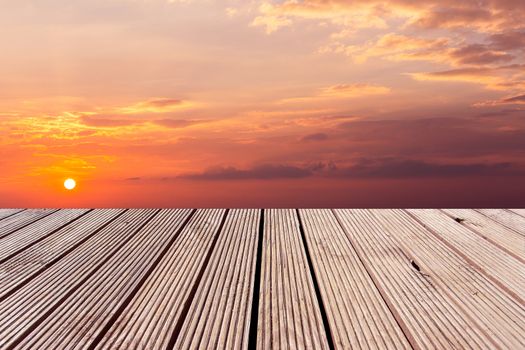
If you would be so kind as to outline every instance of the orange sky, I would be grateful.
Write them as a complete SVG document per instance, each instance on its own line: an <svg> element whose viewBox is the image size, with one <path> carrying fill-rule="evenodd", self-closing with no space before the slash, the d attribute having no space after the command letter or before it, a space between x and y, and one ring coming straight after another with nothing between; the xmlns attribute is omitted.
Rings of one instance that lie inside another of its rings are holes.
<svg viewBox="0 0 525 350"><path fill-rule="evenodd" d="M0 16L0 206L136 206L306 206L525 206L525 2L521 0L356 0L263 1L153 0L28 1L3 1ZM76 178L79 187L70 193L62 188L66 177Z"/></svg>

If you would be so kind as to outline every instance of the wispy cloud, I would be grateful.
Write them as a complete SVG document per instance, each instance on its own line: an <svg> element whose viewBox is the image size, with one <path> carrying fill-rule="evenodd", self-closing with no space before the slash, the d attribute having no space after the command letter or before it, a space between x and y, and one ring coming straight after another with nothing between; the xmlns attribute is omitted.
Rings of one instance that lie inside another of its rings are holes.
<svg viewBox="0 0 525 350"><path fill-rule="evenodd" d="M512 105L517 104L525 104L525 94L520 95L508 97L507 97L495 100L486 101L475 104L475 106L479 107L488 106L492 106L510 104ZM516 111L520 111L522 110L518 110Z"/></svg>
<svg viewBox="0 0 525 350"><path fill-rule="evenodd" d="M263 165L258 165L252 168L244 169L240 169L231 166L225 167L219 167L211 168L200 173L192 173L179 176L181 178L200 180L260 180L300 178L311 176L312 172L308 169L289 165L273 164L265 164Z"/></svg>
<svg viewBox="0 0 525 350"><path fill-rule="evenodd" d="M195 106L195 103L193 102L170 98L155 98L144 101L139 102L133 105L128 106L119 108L118 111L122 113L130 114L145 113L161 113L172 112L177 110L190 108Z"/></svg>
<svg viewBox="0 0 525 350"><path fill-rule="evenodd" d="M500 90L521 90L525 88L523 79L525 76L524 69L525 65L506 65L508 66L488 67L484 67L460 68L442 71L417 73L410 74L414 79L424 81L455 81L481 84L491 89Z"/></svg>
<svg viewBox="0 0 525 350"><path fill-rule="evenodd" d="M329 136L325 133L313 133L303 136L301 139L301 141L306 142L312 142L325 141L329 139Z"/></svg>
<svg viewBox="0 0 525 350"><path fill-rule="evenodd" d="M291 97L285 98L279 101L280 103L289 104L306 103L304 102L313 103L320 103L333 100L339 100L359 98L370 96L387 94L391 92L391 89L385 86L365 83L351 83L349 84L339 84L323 87L313 92L311 96Z"/></svg>

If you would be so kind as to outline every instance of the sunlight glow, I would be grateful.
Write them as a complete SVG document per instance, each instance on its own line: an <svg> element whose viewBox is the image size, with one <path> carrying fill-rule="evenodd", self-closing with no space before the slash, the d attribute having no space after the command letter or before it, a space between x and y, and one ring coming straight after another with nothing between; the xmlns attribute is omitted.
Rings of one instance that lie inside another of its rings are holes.
<svg viewBox="0 0 525 350"><path fill-rule="evenodd" d="M69 178L64 181L64 187L68 190L73 190L76 186L76 181L73 179Z"/></svg>

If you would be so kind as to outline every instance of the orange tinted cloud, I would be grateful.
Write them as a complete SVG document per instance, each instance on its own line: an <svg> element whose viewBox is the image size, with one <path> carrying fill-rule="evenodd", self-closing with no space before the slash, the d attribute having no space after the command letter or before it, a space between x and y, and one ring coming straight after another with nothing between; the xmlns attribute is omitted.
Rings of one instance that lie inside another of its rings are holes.
<svg viewBox="0 0 525 350"><path fill-rule="evenodd" d="M406 25L411 25L426 28L460 28L466 25L485 31L489 30L496 31L518 27L522 25L524 16L519 10L525 9L524 3L519 0L490 0L482 2L474 0L468 0L460 2L452 0L424 0L415 2L410 0L395 0L391 1L379 0L360 0L356 1L336 0L329 1L317 0L285 0L276 4L266 1L261 6L259 19L267 16L283 20L306 19L326 20L336 24L342 24L360 28L387 27L390 19L403 19Z"/></svg>
<svg viewBox="0 0 525 350"><path fill-rule="evenodd" d="M335 100L342 100L360 98L377 95L382 95L390 93L391 89L387 87L383 86L365 83L352 83L350 84L338 84L318 89L314 94L310 96L286 98L279 102L286 104L310 103L323 104Z"/></svg>
<svg viewBox="0 0 525 350"><path fill-rule="evenodd" d="M475 104L475 106L479 107L488 106L507 105L505 104L512 105L516 105L525 104L525 94L521 94L523 95L512 96L503 98L496 100L485 101Z"/></svg>
<svg viewBox="0 0 525 350"><path fill-rule="evenodd" d="M523 23L525 23L525 11L520 11L524 5L518 1L492 0L483 2L475 1L443 1L427 0L415 2L407 0L383 1L379 0L367 1L350 1L336 0L332 1L306 0L304 1L283 1L275 3L265 3L260 9L259 21L268 16L286 21L286 26L299 25L304 21L316 22L320 24L330 23L334 29L327 43L319 47L319 52L343 54L362 64L373 58L378 58L396 61L423 61L447 65L464 72L460 74L421 73L413 76L420 80L443 80L447 79L486 84L489 88L497 88L520 85L515 78L508 80L507 74L480 78L479 74L465 73L474 69L470 66L476 66L483 70L494 69L496 65L519 63L524 59L523 44ZM363 41L358 32L368 28L376 28L382 33L371 40Z"/></svg>
<svg viewBox="0 0 525 350"><path fill-rule="evenodd" d="M416 80L429 81L455 81L481 84L491 89L500 90L521 90L525 88L523 80L525 76L522 65L507 65L509 66L487 67L461 68L449 70L424 73L415 73L411 74Z"/></svg>
<svg viewBox="0 0 525 350"><path fill-rule="evenodd" d="M384 94L390 92L389 88L382 86L375 85L362 83L357 83L353 84L344 84L334 85L323 89L320 96L333 97L357 97L369 95Z"/></svg>
<svg viewBox="0 0 525 350"><path fill-rule="evenodd" d="M167 98L154 98L156 99L151 99L126 107L120 109L122 113L129 113L131 114L148 112L155 113L161 113L174 111L180 109L192 107L196 104L190 102L177 99Z"/></svg>
<svg viewBox="0 0 525 350"><path fill-rule="evenodd" d="M383 36L374 42L369 42L364 45L349 45L344 48L344 53L353 58L356 62L361 63L365 62L369 59L375 57L383 57L394 60L419 60L444 61L443 53L448 49L448 39L443 38L429 39L424 39L411 37L394 33L388 33ZM331 50L329 47L324 50Z"/></svg>

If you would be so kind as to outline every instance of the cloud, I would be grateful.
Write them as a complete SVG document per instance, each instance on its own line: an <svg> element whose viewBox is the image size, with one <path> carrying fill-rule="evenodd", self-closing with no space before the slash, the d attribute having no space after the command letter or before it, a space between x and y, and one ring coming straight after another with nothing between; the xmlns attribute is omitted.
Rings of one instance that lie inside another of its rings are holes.
<svg viewBox="0 0 525 350"><path fill-rule="evenodd" d="M478 65L482 65L494 63L507 62L511 61L516 57L503 51L498 51L490 49L488 46L479 44L473 44L465 46L452 50L450 53L450 58L454 60L456 65L465 64Z"/></svg>
<svg viewBox="0 0 525 350"><path fill-rule="evenodd" d="M211 168L201 173L197 173L181 175L180 178L199 180L251 180L256 179L260 180L281 179L291 179L304 178L312 175L312 171L308 169L289 165L282 165L267 164L263 165L258 165L252 168L246 169L240 169L233 167L219 167Z"/></svg>
<svg viewBox="0 0 525 350"><path fill-rule="evenodd" d="M286 0L278 3L264 1L259 8L258 25L265 26L267 22L266 18L277 18L281 21L293 22L303 20L330 21L332 24L356 29L381 28L388 27L392 21L400 21L402 25L428 29L461 29L467 26L483 31L498 31L519 27L523 22L524 16L519 10L525 10L523 2L519 0L488 0L484 1L470 0L459 2L452 0L423 0L419 1L407 0L356 0L352 1L344 0L305 0L301 1L293 0ZM281 27L277 26L272 32Z"/></svg>
<svg viewBox="0 0 525 350"><path fill-rule="evenodd" d="M105 116L81 116L80 120L82 124L93 127L119 127L135 125L144 123L144 121L139 119L123 119L119 117Z"/></svg>
<svg viewBox="0 0 525 350"><path fill-rule="evenodd" d="M454 69L434 72L414 73L412 75L415 79L420 80L452 80L472 82L476 82L487 83L487 82L496 83L501 80L493 74L497 71L491 68L460 68L458 69Z"/></svg>
<svg viewBox="0 0 525 350"><path fill-rule="evenodd" d="M312 133L314 134L309 134L302 137L301 140L301 141L305 142L318 141L325 141L329 139L329 137L327 134L323 133Z"/></svg>
<svg viewBox="0 0 525 350"><path fill-rule="evenodd" d="M448 51L449 39L443 38L419 38L393 33L388 33L383 35L376 40L369 41L361 45L349 45L343 48L336 48L352 58L359 63L363 63L369 59L375 57L383 57L392 60L421 60L440 61L444 60L443 53ZM328 47L324 51L335 51Z"/></svg>
<svg viewBox="0 0 525 350"><path fill-rule="evenodd" d="M509 117L502 114L487 118L474 117L470 118L463 117L412 119L400 120L368 120L344 122L335 127L332 138L346 141L338 147L340 153L351 152L368 158L395 157L405 157L410 153L414 158L429 159L460 159L497 157L501 160L502 155L512 158L525 152L525 120L517 113L512 113Z"/></svg>
<svg viewBox="0 0 525 350"><path fill-rule="evenodd" d="M440 8L436 6L422 13L417 17L412 20L410 24L422 28L430 29L439 28L457 28L467 24L480 26L481 25L491 25L493 20L493 14L488 8L474 7L454 7Z"/></svg>
<svg viewBox="0 0 525 350"><path fill-rule="evenodd" d="M149 117L139 117L129 118L118 115L114 116L96 115L85 115L80 117L80 122L85 125L93 127L114 128L130 126L136 126L148 124L153 124L167 128L175 129L184 128L199 124L210 122L209 120L200 120L180 119L170 118L156 119Z"/></svg>
<svg viewBox="0 0 525 350"><path fill-rule="evenodd" d="M377 58L393 61L423 61L447 65L452 69L493 68L498 65L520 64L523 60L525 41L525 2L516 0L468 0L460 2L453 0L423 0L419 1L407 0L357 0L353 1L343 0L286 0L284 1L263 1L258 14L252 25L265 27L268 33L273 33L285 26L302 26L311 22L329 29L326 42L317 50L321 53L342 54L351 57L356 63L364 63L370 59ZM482 77L478 74L443 74L423 73L413 76L419 80L435 81L452 80L483 84L492 89L518 89L524 86L523 79L497 74ZM378 33L376 38L363 42L362 38L370 37L370 28L374 28L374 32Z"/></svg>
<svg viewBox="0 0 525 350"><path fill-rule="evenodd" d="M427 161L416 159L382 158L362 158L352 165L348 166L338 166L332 162L318 162L313 165L303 166L297 166L274 164L259 165L248 169L239 169L231 166L211 168L203 172L186 174L177 177L192 180L265 180L306 178L314 176L332 178L394 179L405 178L452 178L471 176L525 176L525 170L522 166L509 162L496 162L476 163L468 162L456 163Z"/></svg>
<svg viewBox="0 0 525 350"><path fill-rule="evenodd" d="M239 13L239 9L231 7L229 7L225 9L225 12L228 17L232 18L238 15Z"/></svg>
<svg viewBox="0 0 525 350"><path fill-rule="evenodd" d="M275 4L269 1L264 1L259 8L259 14L252 23L252 25L265 27L266 32L270 34L285 26L291 26L295 20L316 20L329 21L336 24L358 27L385 27L386 23L374 10L375 6L374 2L358 1L351 2L345 1L334 1L312 0L302 1L289 0Z"/></svg>
<svg viewBox="0 0 525 350"><path fill-rule="evenodd" d="M87 126L98 127L107 127L112 128L136 125L143 125L147 123L151 123L170 128L181 128L203 122L183 119L161 118L154 116L164 114L187 108L194 105L194 103L173 98L153 98L123 107L119 107L107 108L98 113L85 113L79 112L80 116L79 119L81 123Z"/></svg>
<svg viewBox="0 0 525 350"><path fill-rule="evenodd" d="M482 84L491 89L501 90L516 89L523 89L525 86L523 79L525 76L524 65L518 64L494 67L470 67L447 70L443 71L415 73L410 74L414 79L424 81L453 81L475 83Z"/></svg>
<svg viewBox="0 0 525 350"><path fill-rule="evenodd" d="M508 98L503 99L502 102L507 103L517 103L521 104L525 103L525 94L521 95Z"/></svg>
<svg viewBox="0 0 525 350"><path fill-rule="evenodd" d="M356 83L352 84L342 84L330 86L321 90L320 96L326 97L349 98L365 96L370 95L385 94L390 92L390 89L388 87L363 83Z"/></svg>
<svg viewBox="0 0 525 350"><path fill-rule="evenodd" d="M513 61L516 56L500 48L500 45L492 44L488 45L476 43L470 44L452 42L450 39L444 38L421 38L393 33L387 33L376 40L369 41L363 45L350 45L342 48L338 46L328 46L321 50L324 52L334 52L341 51L352 58L358 63L363 63L373 57L379 57L395 61L411 61L415 60L442 63L454 66L474 65L481 66L489 64L498 64Z"/></svg>
<svg viewBox="0 0 525 350"><path fill-rule="evenodd" d="M336 176L355 178L418 178L433 177L437 178L450 177L479 176L521 176L525 175L524 169L508 162L490 163L439 163L408 159L407 160L393 159L365 159L352 166L337 170Z"/></svg>
<svg viewBox="0 0 525 350"><path fill-rule="evenodd" d="M475 106L479 107L486 106L492 106L504 104L525 104L525 94L521 94L523 95L519 95L500 99L496 100L487 101L475 104ZM522 111L524 110L518 109L516 110L510 110L516 112Z"/></svg>
<svg viewBox="0 0 525 350"><path fill-rule="evenodd" d="M517 30L515 31L511 31L492 34L489 38L490 45L494 48L500 50L525 50L525 30Z"/></svg>
<svg viewBox="0 0 525 350"><path fill-rule="evenodd" d="M318 89L313 95L309 96L295 97L282 99L280 103L304 103L309 102L320 103L324 101L331 101L334 99L341 99L358 98L367 96L387 94L391 92L391 89L385 86L365 83L351 83L349 84L338 84L325 87Z"/></svg>
<svg viewBox="0 0 525 350"><path fill-rule="evenodd" d="M162 113L171 112L195 106L195 103L178 99L172 98L154 98L144 101L142 101L132 105L116 109L117 112L124 114L153 113Z"/></svg>
<svg viewBox="0 0 525 350"><path fill-rule="evenodd" d="M176 129L177 128L183 128L199 124L210 122L209 120L199 120L177 119L171 119L165 118L167 119L159 119L151 121L155 124L170 128Z"/></svg>
<svg viewBox="0 0 525 350"><path fill-rule="evenodd" d="M150 100L140 103L140 105L157 108L163 108L177 106L181 105L183 102L182 100L170 98L162 98L158 99L154 99Z"/></svg>
<svg viewBox="0 0 525 350"><path fill-rule="evenodd" d="M252 26L259 26L264 27L267 34L270 34L278 30L283 27L290 26L292 23L292 21L284 16L277 14L272 14L274 11L274 6L268 3L264 3L259 7L259 11L263 14L261 16L257 16L252 22Z"/></svg>
<svg viewBox="0 0 525 350"><path fill-rule="evenodd" d="M125 181L136 182L136 181L140 181L143 179L140 177L128 177L130 178L126 178Z"/></svg>

